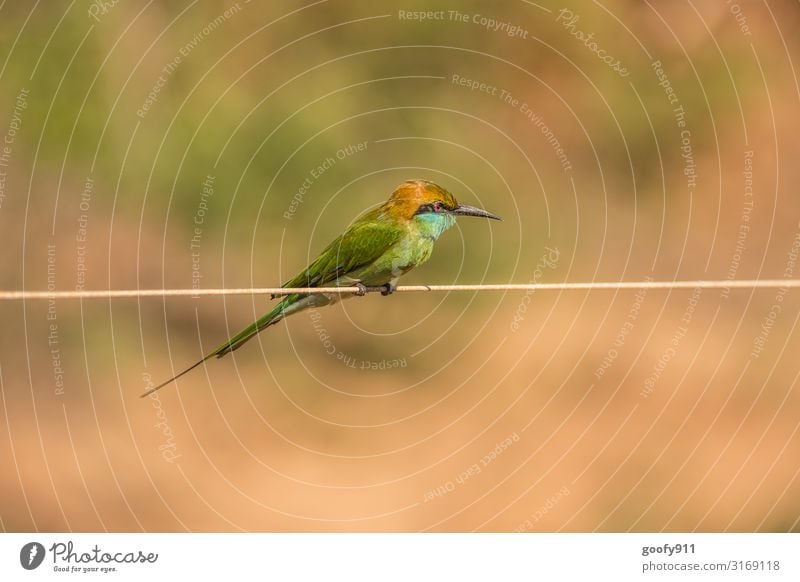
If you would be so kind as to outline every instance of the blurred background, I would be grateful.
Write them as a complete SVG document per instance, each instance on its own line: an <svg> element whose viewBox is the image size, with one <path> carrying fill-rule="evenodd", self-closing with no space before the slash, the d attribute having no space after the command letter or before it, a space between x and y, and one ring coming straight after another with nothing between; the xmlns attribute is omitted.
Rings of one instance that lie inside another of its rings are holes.
<svg viewBox="0 0 800 582"><path fill-rule="evenodd" d="M800 278L800 176L798 128L800 13L794 2L529 2L193 1L140 3L78 0L74 2L0 3L0 289L50 290L276 286L295 274L358 215L384 201L401 180L424 177L505 218L502 223L466 219L440 239L431 261L403 278L408 284ZM227 358L211 361L149 399L138 395L187 366L271 307L266 297L0 301L0 528L6 531L362 530L367 531L796 531L800 529L800 362L797 358L800 292L775 289L424 293L366 297L290 318Z"/></svg>

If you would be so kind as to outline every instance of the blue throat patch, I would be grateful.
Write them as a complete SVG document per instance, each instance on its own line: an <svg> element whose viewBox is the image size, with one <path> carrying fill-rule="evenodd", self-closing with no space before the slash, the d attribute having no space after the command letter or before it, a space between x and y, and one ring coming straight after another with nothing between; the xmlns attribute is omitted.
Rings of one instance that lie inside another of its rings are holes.
<svg viewBox="0 0 800 582"><path fill-rule="evenodd" d="M456 220L453 215L442 213L425 213L416 215L413 219L418 223L420 232L425 236L436 239L445 231L454 225Z"/></svg>

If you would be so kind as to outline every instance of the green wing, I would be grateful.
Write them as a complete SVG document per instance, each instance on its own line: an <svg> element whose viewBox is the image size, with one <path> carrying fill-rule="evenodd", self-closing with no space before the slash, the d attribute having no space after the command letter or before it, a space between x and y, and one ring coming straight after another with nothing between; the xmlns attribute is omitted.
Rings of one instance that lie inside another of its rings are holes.
<svg viewBox="0 0 800 582"><path fill-rule="evenodd" d="M337 279L372 263L399 241L403 234L402 227L386 220L376 220L368 215L355 223L322 251L318 258L309 265L306 269L290 280L283 284L283 287L321 287L333 283Z"/></svg>
<svg viewBox="0 0 800 582"><path fill-rule="evenodd" d="M372 263L376 260L401 238L403 232L402 227L385 219L377 220L375 213L369 213L353 224L347 231L332 242L311 265L295 277L285 283L282 287L314 287L325 286L344 276ZM190 371L212 357L219 358L237 349L265 328L281 320L286 315L283 311L309 295L293 294L284 297L271 311L244 329L197 362L170 379L148 390L142 396L151 394Z"/></svg>

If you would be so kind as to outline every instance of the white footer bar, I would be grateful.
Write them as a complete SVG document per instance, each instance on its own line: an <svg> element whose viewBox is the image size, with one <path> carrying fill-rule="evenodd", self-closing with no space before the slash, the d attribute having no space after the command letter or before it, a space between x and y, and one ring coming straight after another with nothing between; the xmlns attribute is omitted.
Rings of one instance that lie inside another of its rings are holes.
<svg viewBox="0 0 800 582"><path fill-rule="evenodd" d="M198 534L123 534L85 533L19 534L0 534L0 580L209 580L225 576L223 582L243 580L407 581L448 580L467 581L542 580L551 581L604 580L623 581L634 580L701 580L800 581L800 536L796 534L411 534L312 533Z"/></svg>

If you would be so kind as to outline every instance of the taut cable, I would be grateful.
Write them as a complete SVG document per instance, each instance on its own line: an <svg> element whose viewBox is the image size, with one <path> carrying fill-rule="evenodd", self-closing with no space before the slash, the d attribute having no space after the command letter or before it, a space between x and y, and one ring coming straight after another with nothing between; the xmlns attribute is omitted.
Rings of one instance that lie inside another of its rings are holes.
<svg viewBox="0 0 800 582"><path fill-rule="evenodd" d="M615 282L600 282L508 284L421 285L396 286L395 292L500 291L540 291L640 289L684 289L705 288L733 289L800 288L800 280L792 279L765 279L763 280L711 280ZM104 299L158 297L191 297L249 295L279 295L324 293L329 294L358 294L362 292L385 292L384 287L368 287L364 289L354 286L343 287L265 288L191 289L135 289L129 290L17 291L0 291L0 300L77 299Z"/></svg>

